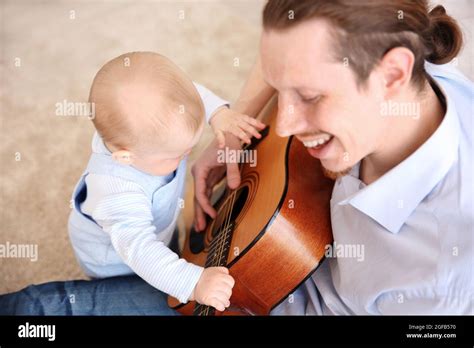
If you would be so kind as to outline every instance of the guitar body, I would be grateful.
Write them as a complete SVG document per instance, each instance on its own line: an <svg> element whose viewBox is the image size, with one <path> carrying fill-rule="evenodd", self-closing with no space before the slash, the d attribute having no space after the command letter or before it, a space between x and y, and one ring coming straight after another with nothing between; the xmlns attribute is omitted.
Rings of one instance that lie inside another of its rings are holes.
<svg viewBox="0 0 474 348"><path fill-rule="evenodd" d="M187 233L182 255L187 261L200 265L205 266L217 248L211 244L225 228L230 231L225 248L227 252L220 254L221 264L227 267L235 280L230 308L222 313L213 310L211 315L266 315L313 273L324 258L325 246L333 242L330 221L330 206L329 202L334 182L324 176L319 160L310 156L301 142L294 138L281 138L275 134L275 125L277 109L275 105L269 105L263 112L270 121L267 134L250 150L256 150L257 157L256 166L246 163L241 164L241 185L235 190L227 190L215 206L219 216L214 220L210 220L206 230L199 234L192 230ZM190 302L183 304L169 296L168 304L184 315L200 314L210 316L210 311L203 313L196 313L196 302Z"/></svg>

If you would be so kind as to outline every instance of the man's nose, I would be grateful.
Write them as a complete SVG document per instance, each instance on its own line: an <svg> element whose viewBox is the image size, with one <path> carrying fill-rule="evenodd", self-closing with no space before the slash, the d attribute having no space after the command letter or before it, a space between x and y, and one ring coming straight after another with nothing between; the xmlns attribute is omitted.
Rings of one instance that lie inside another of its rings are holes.
<svg viewBox="0 0 474 348"><path fill-rule="evenodd" d="M304 133L308 131L306 122L304 114L291 103L280 102L279 105L277 117L276 128L276 132L278 136L283 137L287 137L295 134Z"/></svg>

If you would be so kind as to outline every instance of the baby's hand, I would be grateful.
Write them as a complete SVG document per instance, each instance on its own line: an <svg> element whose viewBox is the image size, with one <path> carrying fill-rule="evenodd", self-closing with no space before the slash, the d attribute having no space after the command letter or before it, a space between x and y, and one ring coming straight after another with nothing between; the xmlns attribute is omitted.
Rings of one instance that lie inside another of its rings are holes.
<svg viewBox="0 0 474 348"><path fill-rule="evenodd" d="M211 306L220 311L224 311L226 307L230 307L230 299L235 281L229 274L228 268L223 267L209 267L204 270L189 300L194 300L201 304Z"/></svg>
<svg viewBox="0 0 474 348"><path fill-rule="evenodd" d="M252 135L257 138L262 138L258 131L265 128L264 124L254 118L239 113L226 107L223 107L216 112L211 118L210 122L218 141L219 147L222 148L225 146L225 138L224 133L228 132L234 135L246 143L250 144Z"/></svg>

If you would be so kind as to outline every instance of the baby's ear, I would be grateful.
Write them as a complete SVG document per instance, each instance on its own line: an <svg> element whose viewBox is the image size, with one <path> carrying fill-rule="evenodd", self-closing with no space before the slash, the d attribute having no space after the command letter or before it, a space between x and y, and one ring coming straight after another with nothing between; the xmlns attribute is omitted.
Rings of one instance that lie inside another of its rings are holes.
<svg viewBox="0 0 474 348"><path fill-rule="evenodd" d="M113 160L123 165L128 165L132 164L133 161L131 152L126 150L120 150L112 153L112 156Z"/></svg>

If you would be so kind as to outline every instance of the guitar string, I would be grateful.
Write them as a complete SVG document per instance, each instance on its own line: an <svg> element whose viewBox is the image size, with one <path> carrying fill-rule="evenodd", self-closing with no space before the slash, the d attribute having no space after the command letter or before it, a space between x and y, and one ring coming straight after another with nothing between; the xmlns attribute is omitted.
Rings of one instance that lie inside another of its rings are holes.
<svg viewBox="0 0 474 348"><path fill-rule="evenodd" d="M225 234L226 230L225 227L211 243L214 245L210 248L212 249L220 245L220 240L224 240L225 242L225 237L221 237ZM209 266L214 266L213 263L218 262L219 262L221 256L213 250L212 252L211 263ZM210 306L203 306L200 311L200 315L208 315L210 310ZM231 204L226 203L225 206L225 214L223 214L227 219L225 220L228 220ZM230 196L232 197L226 201L229 202L235 195L235 191L233 191ZM216 259L215 259L216 255L219 255L216 261Z"/></svg>
<svg viewBox="0 0 474 348"><path fill-rule="evenodd" d="M226 201L229 202L230 200L234 200L228 206L231 208L230 215L227 216L228 223L227 221L226 224L224 231L226 230L228 225L229 225L230 219L232 215L232 210L233 212L235 202L235 198L237 194L237 190L233 190L231 194L230 193L231 198ZM242 178L242 174L243 166L240 166L239 169L240 175ZM248 146L249 148L251 144L247 144L244 146L244 150L247 150ZM213 245L209 251L211 251L211 250L214 246ZM215 244L218 245L220 244Z"/></svg>
<svg viewBox="0 0 474 348"><path fill-rule="evenodd" d="M231 202L229 206L230 208L230 212L228 212L227 220L224 229L225 234L226 238L223 238L223 241L220 248L218 252L219 256L219 261L222 256L223 251L224 251L227 238L228 229L231 223L231 219L234 205L235 204L236 196L238 191L237 190L233 190L231 194L231 198L227 200ZM243 166L239 167L240 176L241 176L243 168ZM249 144L248 144L244 146L244 150L245 150L251 145Z"/></svg>
<svg viewBox="0 0 474 348"><path fill-rule="evenodd" d="M208 254L213 253L220 245L220 241L224 238L224 234L221 232L226 230L224 226L224 230L221 225L220 229L221 231L217 236L211 243L211 247L209 249ZM232 206L233 203L228 204L236 193L234 190L229 197L232 197L226 201L225 205L227 212L221 215L225 216L225 220L227 220L229 211L228 209Z"/></svg>
<svg viewBox="0 0 474 348"><path fill-rule="evenodd" d="M218 244L223 237L221 236L223 236L222 232L218 232L217 238L216 236L211 243L211 247L209 248L208 253L209 254L213 253L215 251L219 244ZM222 227L219 229L222 231Z"/></svg>
<svg viewBox="0 0 474 348"><path fill-rule="evenodd" d="M230 205L230 211L228 215L227 223L225 228L224 231L226 238L223 238L222 246L219 251L218 254L218 260L219 262L225 249L225 245L227 240L227 236L230 232L228 227L230 226L233 209L235 202L237 194L237 190L232 191L232 195L231 199L232 201ZM241 176L243 167L242 165L239 169L240 174ZM246 148L248 147L247 145Z"/></svg>
<svg viewBox="0 0 474 348"><path fill-rule="evenodd" d="M229 228L231 224L231 220L233 209L235 203L237 192L238 191L233 191L233 194L231 198L230 209L230 211L228 217L228 221L225 228L224 233L225 231L225 238L223 238L223 241L222 241L220 250L218 251L219 257L218 261L219 260L220 260L225 249L225 247L228 237L227 239L229 232L230 234Z"/></svg>
<svg viewBox="0 0 474 348"><path fill-rule="evenodd" d="M230 194L230 198L228 198L226 205L226 213L223 215L226 216L224 227L218 235L216 239L217 241L215 245L217 247L217 251L213 252L212 260L214 261L214 266L219 266L221 258L222 258L224 250L225 250L225 246L229 231L230 221L232 214L234 204L237 191L235 190ZM208 315L210 310L210 306L206 306L204 310L205 311L201 311L201 315Z"/></svg>
<svg viewBox="0 0 474 348"><path fill-rule="evenodd" d="M223 231L219 232L219 237L216 237L215 242L211 248L208 252L208 255L212 255L210 254L216 255L216 252L221 248L222 242L226 237L225 230L221 230Z"/></svg>
<svg viewBox="0 0 474 348"><path fill-rule="evenodd" d="M222 239L220 240L218 244L219 246L216 252L217 256L217 262L219 263L223 253L228 235L230 225L231 215L234 202L235 204L236 191L233 191L228 201L230 201L229 205L229 208L227 212L227 218L224 227L223 231L221 232L223 235Z"/></svg>
<svg viewBox="0 0 474 348"><path fill-rule="evenodd" d="M218 261L221 258L224 250L228 235L229 231L228 232L231 222L232 213L233 209L233 206L235 203L237 192L237 190L234 190L231 195L230 199L227 201L230 201L228 214L227 217L223 232L225 237L223 237L222 242L219 242L220 246L217 252L218 256Z"/></svg>
<svg viewBox="0 0 474 348"><path fill-rule="evenodd" d="M221 225L219 228L220 231L217 235L211 242L211 246L208 251L208 255L214 253L214 252L219 245L220 241L223 238L222 227ZM223 216L225 216L227 219L227 217L229 206L228 204L229 200L227 200L224 207L224 213L220 215Z"/></svg>
<svg viewBox="0 0 474 348"><path fill-rule="evenodd" d="M223 231L221 231L216 239L218 240L216 245L217 245L221 244L223 246L219 249L218 253L218 257L217 262L219 262L225 249L226 239L227 241L228 228L230 225L230 220L232 215L233 209L233 207L235 203L237 190L235 190L231 193L231 197L232 203L229 204L230 210L226 209L228 214L227 219L226 225ZM208 315L210 310L210 306L206 306L204 311L203 312L201 308L200 315L202 315L205 313L206 317ZM246 150L250 145L251 144L246 144L248 145L244 146L244 150ZM222 241L222 242L219 240L221 235L225 235L225 239L223 236ZM239 169L240 174L242 174L243 165ZM215 247L211 246L210 250L211 250Z"/></svg>
<svg viewBox="0 0 474 348"><path fill-rule="evenodd" d="M218 257L217 258L217 262L220 263L220 261L223 255L225 249L225 245L227 241L228 237L229 232L230 234L229 226L230 228L232 214L237 194L237 190L234 190L231 195L230 199L231 203L229 204L230 210L228 213L227 220L224 230L220 233L225 235L225 238L222 239L221 246L218 251L217 253ZM208 315L209 311L209 307L207 307L206 311L206 315ZM242 171L242 167L241 166L240 171L241 172Z"/></svg>
<svg viewBox="0 0 474 348"><path fill-rule="evenodd" d="M222 242L219 243L220 247L216 253L217 257L217 265L219 265L225 249L225 246L229 231L230 222L232 214L233 208L234 202L235 204L236 191L232 191L231 198L227 201L231 201L231 202L228 206L230 207L227 211L227 217L224 229L219 235L221 235L222 234L226 236L222 238ZM208 305L205 311L206 315L208 315L210 310L211 309Z"/></svg>
<svg viewBox="0 0 474 348"><path fill-rule="evenodd" d="M230 198L234 200L233 201L229 206L227 203L231 200L229 199L226 201L226 208L230 206L232 210L235 203L235 199L237 192L237 190L233 190L230 196L233 196ZM218 237L215 239L218 239L214 245L213 241L214 243L214 239L211 243L212 244L210 249L209 249L208 253L210 253L214 251L214 248L218 246L220 241L219 238L220 237L222 233L219 233ZM246 144L243 149L245 150L253 144ZM242 174L243 166L240 166L239 169L240 174ZM228 216L228 220L230 220L231 214ZM222 215L219 215L219 219L220 217ZM224 216L227 214L223 214Z"/></svg>

